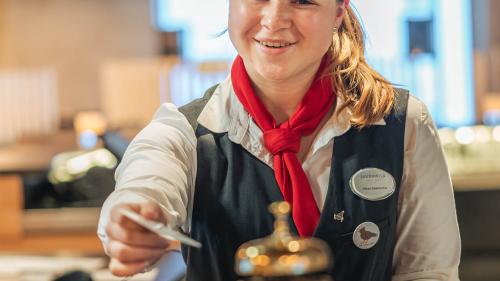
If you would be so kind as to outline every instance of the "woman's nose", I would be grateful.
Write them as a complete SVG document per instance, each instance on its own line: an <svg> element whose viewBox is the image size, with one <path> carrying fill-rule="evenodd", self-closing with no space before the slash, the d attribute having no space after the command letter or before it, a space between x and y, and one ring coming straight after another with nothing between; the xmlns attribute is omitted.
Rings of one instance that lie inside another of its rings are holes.
<svg viewBox="0 0 500 281"><path fill-rule="evenodd" d="M287 8L288 3L283 3L289 1L268 1L268 4L263 8L262 12L261 25L267 29L271 31L275 31L286 28L290 27L292 22L291 17L291 12L288 6Z"/></svg>

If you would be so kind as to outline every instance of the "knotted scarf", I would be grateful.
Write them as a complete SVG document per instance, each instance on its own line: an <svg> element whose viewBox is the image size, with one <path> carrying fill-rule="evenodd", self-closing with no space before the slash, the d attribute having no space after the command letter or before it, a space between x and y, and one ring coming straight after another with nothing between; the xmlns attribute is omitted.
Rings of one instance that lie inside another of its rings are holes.
<svg viewBox="0 0 500 281"><path fill-rule="evenodd" d="M334 103L335 95L332 90L331 80L328 76L321 77L325 64L323 60L312 84L293 114L288 120L278 124L259 98L255 93L252 86L243 61L238 55L232 65L231 78L235 94L243 106L263 132L264 145L273 156L275 178L284 198L291 206L293 219L301 237L308 237L312 236L319 220L320 214L312 192L310 184L297 156L300 149L300 142L302 137L313 133Z"/></svg>

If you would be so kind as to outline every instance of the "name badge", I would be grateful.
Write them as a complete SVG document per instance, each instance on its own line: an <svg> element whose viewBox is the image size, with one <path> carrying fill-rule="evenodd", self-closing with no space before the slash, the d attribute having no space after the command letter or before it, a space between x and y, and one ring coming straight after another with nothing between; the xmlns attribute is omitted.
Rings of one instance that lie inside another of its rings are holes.
<svg viewBox="0 0 500 281"><path fill-rule="evenodd" d="M396 186L395 180L391 174L381 169L375 168L365 168L367 169L362 169L355 173L351 178L349 182L350 187L353 193L362 198L368 200L373 201L377 201L385 199L391 196L395 192Z"/></svg>

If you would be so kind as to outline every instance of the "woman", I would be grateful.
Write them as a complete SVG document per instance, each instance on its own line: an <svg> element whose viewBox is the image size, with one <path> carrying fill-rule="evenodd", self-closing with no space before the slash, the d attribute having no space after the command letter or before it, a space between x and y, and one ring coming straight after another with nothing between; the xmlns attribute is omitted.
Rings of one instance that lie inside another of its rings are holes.
<svg viewBox="0 0 500 281"><path fill-rule="evenodd" d="M122 208L130 209L148 218L181 226L204 245L202 249L190 249L186 257L188 271L187 280L235 280L233 260L236 248L244 242L268 235L272 229L272 217L267 211L267 204L284 199L292 205L291 228L302 237L317 236L329 244L336 259L329 274L338 280L458 280L460 244L451 183L435 127L424 105L401 89L397 90L367 65L364 58L363 33L348 1L318 0L230 0L228 32L239 55L233 63L230 77L208 91L204 97L178 110L170 104L162 105L151 123L134 139L117 171L117 189L103 205L99 233L111 258L110 269L114 274L124 276L140 272L160 258L170 244L122 217L118 211Z"/></svg>

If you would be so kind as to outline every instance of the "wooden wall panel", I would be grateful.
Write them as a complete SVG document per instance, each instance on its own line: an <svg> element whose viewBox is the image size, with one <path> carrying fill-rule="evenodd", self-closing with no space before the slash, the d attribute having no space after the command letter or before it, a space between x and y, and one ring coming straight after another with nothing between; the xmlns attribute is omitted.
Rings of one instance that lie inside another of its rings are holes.
<svg viewBox="0 0 500 281"><path fill-rule="evenodd" d="M161 38L151 24L150 1L144 0L30 0L0 0L0 15L0 26L3 26L3 36L0 34L0 58L0 69L22 69L52 66L57 69L59 81L59 98L62 115L70 117L80 110L91 110L100 108L99 66L102 61L114 58L149 57L158 55L161 48Z"/></svg>
<svg viewBox="0 0 500 281"><path fill-rule="evenodd" d="M23 232L22 225L23 197L21 176L15 175L8 175L0 174L0 240L13 240L21 238Z"/></svg>

